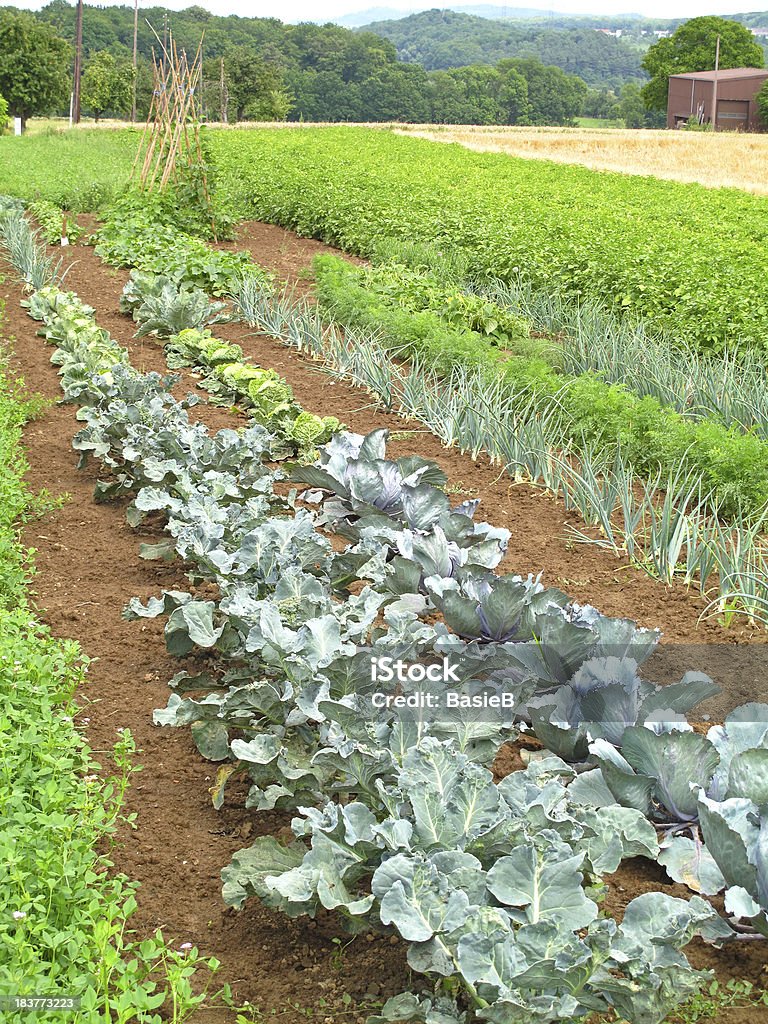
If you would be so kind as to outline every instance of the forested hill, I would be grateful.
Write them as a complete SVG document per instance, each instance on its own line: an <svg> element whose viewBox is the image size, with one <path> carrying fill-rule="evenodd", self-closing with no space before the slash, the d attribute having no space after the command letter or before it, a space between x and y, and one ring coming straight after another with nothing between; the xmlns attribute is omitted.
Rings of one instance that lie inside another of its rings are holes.
<svg viewBox="0 0 768 1024"><path fill-rule="evenodd" d="M544 63L557 65L567 72L579 76L592 86L618 87L626 81L645 81L646 77L641 67L642 49L590 27L554 29L546 25L523 25L507 20L492 20L446 10L431 10L393 21L375 22L365 26L364 31L376 33L394 44L400 59L423 65L427 70L452 68L475 64L492 64L509 57L536 57Z"/></svg>
<svg viewBox="0 0 768 1024"><path fill-rule="evenodd" d="M151 23L162 38L167 20L178 49L194 54L204 36L203 84L200 91L203 115L210 120L398 121L442 123L568 125L582 112L588 91L583 79L532 59L504 60L493 66L473 66L448 70L427 70L421 65L400 60L392 43L372 32L357 32L332 24L286 24L271 18L218 17L195 5L177 13L142 6L138 40L137 106L140 118L148 111L153 85L150 58L159 45L147 22ZM110 97L101 103L100 114L118 116L130 108L130 90L119 84L132 79L133 11L131 5L102 7L84 5L83 30L86 77L92 68L102 82L109 67ZM71 44L75 38L75 8L63 0L55 0L33 14ZM0 18L19 16L17 11L0 6ZM65 92L58 113L65 113L69 90Z"/></svg>

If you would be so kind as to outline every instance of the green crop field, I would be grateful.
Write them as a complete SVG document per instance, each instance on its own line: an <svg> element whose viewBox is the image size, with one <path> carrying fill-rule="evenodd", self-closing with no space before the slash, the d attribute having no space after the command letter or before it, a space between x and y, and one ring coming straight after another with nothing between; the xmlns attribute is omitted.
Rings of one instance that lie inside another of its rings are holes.
<svg viewBox="0 0 768 1024"><path fill-rule="evenodd" d="M561 290L572 296L598 295L689 342L714 349L739 341L758 347L768 346L768 278L765 253L768 240L768 199L730 190L708 190L699 186L603 172L494 154L484 154L366 129L329 128L298 131L256 131L214 137L214 149L227 188L239 213L277 222L366 255L383 236L423 240L466 253L474 276L508 279L520 274L538 288Z"/></svg>
<svg viewBox="0 0 768 1024"><path fill-rule="evenodd" d="M768 278L765 252L768 239L768 199L731 189L713 190L693 185L464 150L365 128L296 128L281 130L211 131L207 136L221 176L221 194L237 217L261 217L365 255L383 238L421 239L463 252L475 277L508 279L521 275L537 288L560 291L572 297L597 296L686 342L716 351L739 342L762 350L768 346ZM9 195L38 195L74 209L92 209L120 188L129 171L137 138L133 131L82 131L22 139L0 138L0 189Z"/></svg>
<svg viewBox="0 0 768 1024"><path fill-rule="evenodd" d="M0 140L0 267L10 323L0 322L0 771L0 810L11 824L0 882L0 997L71 991L74 1024L195 1022L211 1011L225 1024L317 1019L387 1024L568 1024L692 1024L736 1011L758 1024L768 1021L763 946L768 939L768 697L765 688L768 618L767 200L744 194L485 154L361 127L202 131L203 158L175 164L156 139L169 183L162 191L130 185L139 133L95 130ZM26 473L73 495L32 494ZM37 624L37 612L67 629L62 642ZM32 398L12 375L19 369L48 397ZM39 545L34 591L28 537Z"/></svg>

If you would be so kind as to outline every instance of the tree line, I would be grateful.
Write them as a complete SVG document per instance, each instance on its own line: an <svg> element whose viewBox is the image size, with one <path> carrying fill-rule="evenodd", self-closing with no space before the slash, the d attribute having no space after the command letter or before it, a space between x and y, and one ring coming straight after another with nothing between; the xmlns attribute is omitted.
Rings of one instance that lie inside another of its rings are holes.
<svg viewBox="0 0 768 1024"><path fill-rule="evenodd" d="M136 95L138 118L146 117L152 94L152 54L160 51L159 41L170 24L177 47L194 54L204 33L202 102L208 120L387 121L482 124L569 125L580 114L588 89L582 79L532 57L501 60L495 66L479 65L434 72L399 59L394 44L371 32L354 32L336 25L286 25L275 19L216 17L198 6L170 14L161 8L143 9L139 25ZM54 0L36 14L0 8L0 89L14 114L25 119L33 113L67 112L76 11L64 0ZM134 84L132 61L133 13L131 7L85 8L83 24L84 72L80 91L85 114L123 116L130 110Z"/></svg>
<svg viewBox="0 0 768 1024"><path fill-rule="evenodd" d="M84 72L80 83L83 111L95 117L128 115L135 92L138 119L146 118L152 95L152 55L160 50L159 40L170 27L178 48L194 54L204 38L202 104L204 116L211 121L267 120L384 122L390 121L493 125L571 125L578 115L622 119L628 128L663 127L669 74L713 68L718 35L721 67L763 66L763 51L746 27L714 16L692 19L648 50L641 64L650 79L644 87L632 80L620 88L588 88L582 78L532 56L507 57L496 62L433 70L399 59L394 43L374 33L309 23L288 26L275 19L216 17L198 6L171 15L162 8L144 9L139 24L137 69L132 67L133 9L129 7L86 7L83 26ZM65 0L54 0L36 14L0 7L0 91L10 114L26 120L31 115L68 112L76 12Z"/></svg>

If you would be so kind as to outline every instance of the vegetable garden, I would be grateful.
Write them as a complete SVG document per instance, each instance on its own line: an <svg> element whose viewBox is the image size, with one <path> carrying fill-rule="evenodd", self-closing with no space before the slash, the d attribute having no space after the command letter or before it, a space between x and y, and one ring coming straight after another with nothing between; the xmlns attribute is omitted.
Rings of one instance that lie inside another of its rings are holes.
<svg viewBox="0 0 768 1024"><path fill-rule="evenodd" d="M144 886L113 913L136 917L137 947L110 931L84 956L24 927L44 907L22 867L0 953L0 984L11 994L66 990L82 1000L75 1020L263 1020L265 1016L384 1021L607 1022L768 1019L762 981L768 923L768 696L765 692L768 610L764 285L756 259L768 208L760 199L722 192L703 211L684 205L692 187L557 168L534 164L456 152L380 132L299 130L222 133L208 140L220 224L251 214L367 257L364 265L316 245L287 276L285 247L218 243L202 236L206 217L171 196L102 193L99 215L67 249L47 244L69 230L64 179L0 203L0 250L14 279L15 332L31 353L48 344L62 394L61 464L68 430L89 499L124 546L135 591L122 599L120 634L147 675L130 699L144 737L137 762L197 800L189 850L181 817L148 859L185 878L198 857L220 881L220 905L142 915L142 892L175 884L142 869ZM105 807L119 793L104 833L119 831L118 866L146 816L174 801L155 781L131 797L124 736L115 755L124 782L90 781ZM331 977L269 979L283 931L322 947ZM718 208L735 230L706 273L683 244ZM121 696L105 677L90 716L121 714ZM223 934L234 926L249 954L228 965ZM219 927L180 945L179 922L200 927L205 912ZM588 181L603 190L599 215L578 204ZM25 587L15 539L6 563L16 589ZM217 820L232 823L225 853L211 840ZM379 974L343 996L340 975ZM225 983L214 995L208 973L221 968ZM700 288L676 295L694 268ZM90 880L98 888L112 877L106 864ZM187 780L165 767L178 752ZM30 989L22 957L38 959ZM9 503L10 524L24 509Z"/></svg>

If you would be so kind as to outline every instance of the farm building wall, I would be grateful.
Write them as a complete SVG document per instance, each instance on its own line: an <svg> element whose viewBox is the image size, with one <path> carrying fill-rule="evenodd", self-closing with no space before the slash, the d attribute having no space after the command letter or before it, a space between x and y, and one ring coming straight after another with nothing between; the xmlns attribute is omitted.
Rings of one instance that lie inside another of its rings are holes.
<svg viewBox="0 0 768 1024"><path fill-rule="evenodd" d="M717 81L717 126L719 130L757 131L766 130L760 118L755 98L764 82L768 81L768 70L741 77L737 77L731 72L720 72ZM691 116L698 117L702 123L711 123L713 119L714 72L704 72L699 75L678 75L670 77L667 118L667 128L681 127Z"/></svg>

